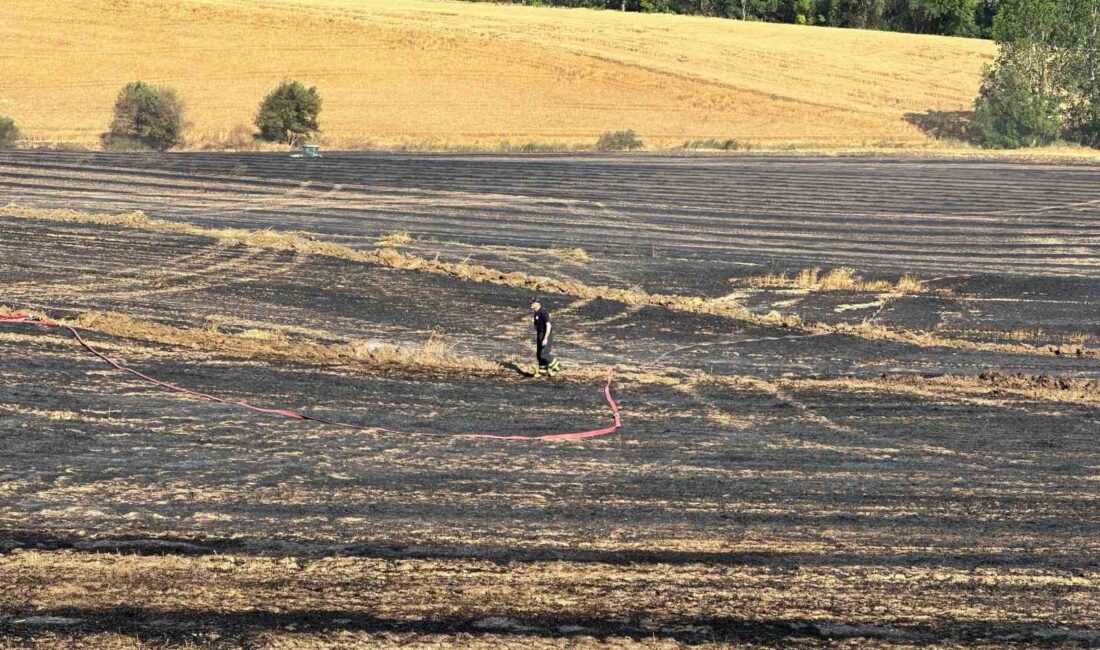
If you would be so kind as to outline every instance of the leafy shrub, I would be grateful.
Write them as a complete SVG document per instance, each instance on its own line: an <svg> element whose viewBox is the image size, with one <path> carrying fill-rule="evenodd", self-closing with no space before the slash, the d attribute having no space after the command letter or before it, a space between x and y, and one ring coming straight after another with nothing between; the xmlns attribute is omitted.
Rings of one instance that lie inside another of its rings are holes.
<svg viewBox="0 0 1100 650"><path fill-rule="evenodd" d="M1076 101L1068 108L1066 122L1066 137L1074 141L1093 148L1100 148L1100 79L1093 79L1089 77L1086 81L1095 86L1091 88L1081 88L1074 93Z"/></svg>
<svg viewBox="0 0 1100 650"><path fill-rule="evenodd" d="M0 148L14 148L18 140L21 139L21 135L15 124L14 120L10 117L0 116Z"/></svg>
<svg viewBox="0 0 1100 650"><path fill-rule="evenodd" d="M735 139L725 139L721 140L714 138L705 138L705 139L689 141L684 143L683 148L696 150L701 149L712 150L733 151L748 148Z"/></svg>
<svg viewBox="0 0 1100 650"><path fill-rule="evenodd" d="M973 121L979 133L979 139L983 146L994 148L1017 148L1050 144L1059 138L1061 130L1061 121L1057 100L1041 96L1034 92L1020 73L1012 65L1001 65L987 71L974 110Z"/></svg>
<svg viewBox="0 0 1100 650"><path fill-rule="evenodd" d="M568 147L560 144L549 142L539 142L533 141L529 142L515 143L508 141L503 141L498 146L499 151L507 153L541 153L558 152L568 149Z"/></svg>
<svg viewBox="0 0 1100 650"><path fill-rule="evenodd" d="M624 131L608 132L603 133L599 138L596 145L596 149L600 151L619 151L639 149L643 147L643 143L632 129Z"/></svg>
<svg viewBox="0 0 1100 650"><path fill-rule="evenodd" d="M135 81L126 85L120 92L116 100L113 119L108 130L102 137L104 148L114 151L149 149L165 151L182 143L183 121L183 105L174 88L164 86L153 86L141 81Z"/></svg>
<svg viewBox="0 0 1100 650"><path fill-rule="evenodd" d="M260 106L255 122L259 129L261 138L270 142L279 142L294 145L301 144L320 130L318 118L322 105L321 98L315 87L308 87L298 81L284 81L265 97Z"/></svg>

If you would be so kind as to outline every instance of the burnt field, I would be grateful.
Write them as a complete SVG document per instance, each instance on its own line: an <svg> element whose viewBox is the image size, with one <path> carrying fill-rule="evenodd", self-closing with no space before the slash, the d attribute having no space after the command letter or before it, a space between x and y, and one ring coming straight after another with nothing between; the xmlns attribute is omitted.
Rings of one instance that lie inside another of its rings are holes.
<svg viewBox="0 0 1100 650"><path fill-rule="evenodd" d="M56 330L0 325L0 647L680 647L1075 647L1100 645L1100 453L1100 168L1083 165L874 158L332 154L316 161L269 154L119 155L0 151L0 313L29 312L72 323L104 354L159 379L254 405L286 408L363 427L352 429L274 417L169 392L113 369ZM539 292L552 311L566 373L551 380L532 378L527 298ZM612 420L600 390L610 371L625 426L615 435L573 442L498 441L457 437L480 432L532 436L605 427Z"/></svg>

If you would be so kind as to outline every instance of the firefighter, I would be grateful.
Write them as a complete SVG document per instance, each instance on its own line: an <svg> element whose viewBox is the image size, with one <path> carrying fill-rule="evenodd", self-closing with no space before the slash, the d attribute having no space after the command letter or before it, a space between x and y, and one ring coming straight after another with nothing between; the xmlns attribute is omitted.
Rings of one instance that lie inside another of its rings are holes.
<svg viewBox="0 0 1100 650"><path fill-rule="evenodd" d="M545 375L552 377L561 370L560 362L553 356L551 351L553 340L553 328L548 311L542 306L539 297L533 297L530 302L530 308L532 312L536 336L536 356L538 364L536 375Z"/></svg>

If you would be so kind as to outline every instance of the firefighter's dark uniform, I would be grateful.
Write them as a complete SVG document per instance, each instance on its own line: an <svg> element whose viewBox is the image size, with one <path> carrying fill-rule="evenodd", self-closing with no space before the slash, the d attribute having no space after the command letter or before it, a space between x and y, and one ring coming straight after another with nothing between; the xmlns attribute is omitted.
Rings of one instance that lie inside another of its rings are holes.
<svg viewBox="0 0 1100 650"><path fill-rule="evenodd" d="M553 375L560 370L560 363L552 354L551 350L554 336L554 329L550 328L549 338L546 333L550 322L549 312L543 307L534 313L534 322L536 337L536 355L539 366L539 374Z"/></svg>

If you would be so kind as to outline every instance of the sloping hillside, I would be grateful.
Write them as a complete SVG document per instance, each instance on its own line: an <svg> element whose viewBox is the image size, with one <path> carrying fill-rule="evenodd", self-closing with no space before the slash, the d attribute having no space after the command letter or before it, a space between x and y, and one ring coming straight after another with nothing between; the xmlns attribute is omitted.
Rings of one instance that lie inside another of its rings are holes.
<svg viewBox="0 0 1100 650"><path fill-rule="evenodd" d="M994 44L977 40L751 23L716 19L411 0L290 0L257 2L245 0L11 0L0 25L0 114L12 115L29 138L94 144L107 123L114 96L123 84L134 79L176 85L187 103L192 147L221 138L236 125L249 123L261 96L282 78L292 77L319 86L325 101L322 121L329 144L496 145L501 142L591 143L603 131L633 128L653 147L710 137L773 144L791 142L824 145L885 145L924 142L926 137L905 119L906 114L965 109L975 95L982 66L995 56Z"/></svg>

